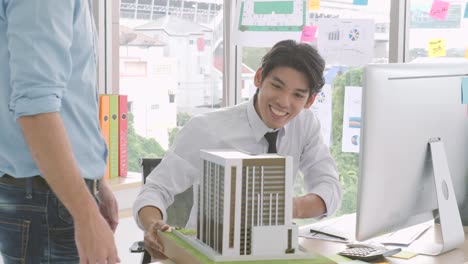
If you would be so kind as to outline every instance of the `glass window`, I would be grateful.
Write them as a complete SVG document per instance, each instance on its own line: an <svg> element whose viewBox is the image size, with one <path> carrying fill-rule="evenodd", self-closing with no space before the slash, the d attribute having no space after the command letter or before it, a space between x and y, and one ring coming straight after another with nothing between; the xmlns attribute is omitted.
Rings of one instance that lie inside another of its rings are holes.
<svg viewBox="0 0 468 264"><path fill-rule="evenodd" d="M407 62L413 61L417 62L434 61L434 59L442 57L446 59L457 60L464 60L468 46L468 19L464 17L467 4L465 0L443 0L449 5L433 6L436 1L418 0L411 0L409 10L410 17L409 21L408 44L409 52L406 59Z"/></svg>
<svg viewBox="0 0 468 264"><path fill-rule="evenodd" d="M360 98L354 106L358 107L359 113L354 114L352 109L345 109L345 100L349 100L351 92L345 93L354 90L347 87L362 87L362 64L349 65L347 60L331 59L322 54L327 62L325 76L326 84L311 108L321 121L323 135L326 142L330 147L331 152L337 163L341 182L344 190L342 205L336 215L356 212L356 206L358 169L359 155L358 151L360 115ZM309 26L318 26L321 19L325 18L340 19L372 19L374 27L373 40L373 55L369 62L380 63L387 63L389 54L390 0L380 1L369 1L368 6L360 6L352 5L349 1L321 0L319 10L308 11L309 21ZM253 83L253 75L261 64L261 58L271 48L242 47L242 77L241 96L243 101L248 100L255 92L256 88ZM298 175L295 185L295 192L297 196L305 194L302 175ZM316 48L318 45L321 27L319 27L316 40L308 43ZM296 221L302 225L314 220ZM348 145L355 146L349 150ZM244 71L245 68L252 71ZM355 58L359 58L357 53Z"/></svg>
<svg viewBox="0 0 468 264"><path fill-rule="evenodd" d="M178 1L174 0L125 0L120 3L120 93L128 95L130 105L128 147L130 172L141 171L137 160L142 157L161 157L170 146L177 131L194 115L211 111L222 106L223 98L222 80L223 76L223 0Z"/></svg>

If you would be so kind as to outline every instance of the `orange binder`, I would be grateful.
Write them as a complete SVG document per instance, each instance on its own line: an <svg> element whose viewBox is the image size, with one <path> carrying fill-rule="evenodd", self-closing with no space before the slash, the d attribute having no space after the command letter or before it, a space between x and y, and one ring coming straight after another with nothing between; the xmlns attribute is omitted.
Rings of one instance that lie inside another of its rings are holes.
<svg viewBox="0 0 468 264"><path fill-rule="evenodd" d="M101 131L102 134L107 146L108 151L109 149L109 96L105 95L100 95L99 99L99 116ZM109 152L107 156L106 167L104 177L105 178L109 178L110 176L109 171L110 173L109 158Z"/></svg>
<svg viewBox="0 0 468 264"><path fill-rule="evenodd" d="M128 109L128 102L127 95L119 95L119 124L118 122L119 130L119 159L118 157L119 164L118 169L119 173L118 175L122 177L126 177L128 168L128 152L127 154L128 146L128 127L127 123Z"/></svg>

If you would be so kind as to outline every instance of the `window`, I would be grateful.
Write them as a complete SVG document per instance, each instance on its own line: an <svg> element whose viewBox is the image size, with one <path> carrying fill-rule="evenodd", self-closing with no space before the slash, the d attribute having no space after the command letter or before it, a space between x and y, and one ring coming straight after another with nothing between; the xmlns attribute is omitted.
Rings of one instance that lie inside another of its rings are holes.
<svg viewBox="0 0 468 264"><path fill-rule="evenodd" d="M145 61L123 61L123 70L122 74L123 76L132 77L140 76L142 77L146 77L147 73L147 62Z"/></svg>
<svg viewBox="0 0 468 264"><path fill-rule="evenodd" d="M140 171L138 161L140 157L162 156L170 146L177 131L194 115L211 111L222 106L223 98L223 72L222 68L223 54L223 0L202 0L192 1L170 0L125 0L120 2L120 94L127 94L132 107L129 124L134 129L129 129L129 145L129 171ZM157 145L156 150L153 143L145 144L155 141Z"/></svg>
<svg viewBox="0 0 468 264"><path fill-rule="evenodd" d="M410 0L409 15L410 13L408 36L409 40L408 44L409 50L406 60L407 62L414 61L418 62L433 61L436 59L441 59L464 60L468 46L468 38L462 36L468 36L468 20L464 18L465 8L467 4L465 0L443 0L448 4L448 8L445 13L438 17L435 13L431 16L433 1L421 0ZM435 50L434 54L430 52L431 48L440 50L440 53ZM437 9L434 5L434 10Z"/></svg>
<svg viewBox="0 0 468 264"><path fill-rule="evenodd" d="M327 63L324 76L326 84L311 108L321 121L323 135L337 164L343 189L343 203L336 215L356 212L358 165L359 154L355 147L351 149L346 147L356 141L358 135L352 133L360 131L355 120L350 121L354 114L350 115L351 109L345 109L345 100L349 98L351 89L347 87L362 86L362 67L365 63L350 65L349 60L324 57ZM319 27L321 19L371 19L373 27L372 43L373 55L369 62L388 63L389 45L390 11L390 0L380 1L370 1L368 6L354 6L348 1L334 1L321 0L320 5L320 10L308 11L309 25ZM268 51L270 47L242 47L242 82L240 94L243 101L247 100L255 93L256 88L253 82L254 73L260 66L262 57ZM301 195L305 194L302 175L298 175L295 187L295 195ZM308 44L318 48L320 35L316 34L318 38ZM296 221L302 225L314 220ZM357 101L354 106L360 106L360 101ZM343 120L343 115L348 117Z"/></svg>

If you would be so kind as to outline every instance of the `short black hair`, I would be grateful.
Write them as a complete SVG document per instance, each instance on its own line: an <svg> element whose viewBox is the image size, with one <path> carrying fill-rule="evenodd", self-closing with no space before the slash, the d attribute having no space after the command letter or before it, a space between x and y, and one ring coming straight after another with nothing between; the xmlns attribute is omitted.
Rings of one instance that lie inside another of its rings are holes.
<svg viewBox="0 0 468 264"><path fill-rule="evenodd" d="M316 93L320 92L325 82L323 78L323 73L325 69L325 61L314 47L304 43L298 43L293 40L284 40L275 44L272 48L262 59L262 83L270 72L277 67L290 67L304 74L308 80L308 84L310 91L310 96Z"/></svg>

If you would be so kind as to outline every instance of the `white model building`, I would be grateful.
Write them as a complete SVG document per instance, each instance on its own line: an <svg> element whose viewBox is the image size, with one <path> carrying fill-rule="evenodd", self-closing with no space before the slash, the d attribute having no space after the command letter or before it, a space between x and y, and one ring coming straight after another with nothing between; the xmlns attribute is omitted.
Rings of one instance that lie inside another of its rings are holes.
<svg viewBox="0 0 468 264"><path fill-rule="evenodd" d="M298 250L297 227L292 221L292 199L293 191L292 158L273 154L252 155L234 150L201 150L201 157L202 167L201 177L198 188L198 208L197 235L196 239L185 239L190 244L214 261L237 261L283 259L304 259L305 254Z"/></svg>

